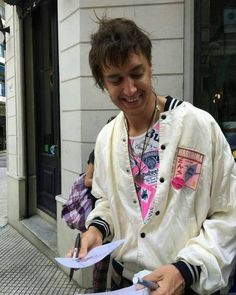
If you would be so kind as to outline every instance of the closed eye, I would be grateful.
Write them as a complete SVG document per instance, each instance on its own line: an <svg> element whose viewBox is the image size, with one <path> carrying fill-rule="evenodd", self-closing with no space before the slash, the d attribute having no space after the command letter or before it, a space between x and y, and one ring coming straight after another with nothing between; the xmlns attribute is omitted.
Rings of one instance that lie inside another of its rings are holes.
<svg viewBox="0 0 236 295"><path fill-rule="evenodd" d="M112 76L106 77L106 80L110 83L114 85L119 85L122 81L122 77L117 75Z"/></svg>
<svg viewBox="0 0 236 295"><path fill-rule="evenodd" d="M134 73L130 75L132 76L131 77L134 79L140 79L143 75L143 73Z"/></svg>
<svg viewBox="0 0 236 295"><path fill-rule="evenodd" d="M122 82L122 78L120 77L118 78L109 80L109 82L113 84L114 85L118 85Z"/></svg>

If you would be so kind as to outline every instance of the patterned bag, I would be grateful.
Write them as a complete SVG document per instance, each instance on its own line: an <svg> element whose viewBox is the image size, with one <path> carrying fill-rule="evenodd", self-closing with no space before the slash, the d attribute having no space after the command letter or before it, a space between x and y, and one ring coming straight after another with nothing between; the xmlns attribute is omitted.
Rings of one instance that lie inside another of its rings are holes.
<svg viewBox="0 0 236 295"><path fill-rule="evenodd" d="M90 212L94 207L94 203L95 203L93 195L91 193L91 188L85 187L84 183L85 173L81 173L74 183L71 189L71 191L66 202L63 206L62 213L61 211L61 216L67 224L71 229L77 229L83 232L86 230L85 226L85 222L87 217Z"/></svg>

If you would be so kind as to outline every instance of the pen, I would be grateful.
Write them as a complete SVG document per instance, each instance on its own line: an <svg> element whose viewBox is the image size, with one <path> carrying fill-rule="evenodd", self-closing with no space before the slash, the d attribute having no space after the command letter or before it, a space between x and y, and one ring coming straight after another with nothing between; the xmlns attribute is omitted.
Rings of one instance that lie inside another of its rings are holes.
<svg viewBox="0 0 236 295"><path fill-rule="evenodd" d="M78 250L80 245L80 234L79 232L76 238L74 247L73 256L72 258L76 258L78 254ZM72 268L70 269L69 280L71 281L73 277L74 271L74 269Z"/></svg>
<svg viewBox="0 0 236 295"><path fill-rule="evenodd" d="M160 286L156 283L151 281L144 280L143 278L135 277L133 279L133 283L135 284L139 284L144 286L150 289L151 290L155 290Z"/></svg>

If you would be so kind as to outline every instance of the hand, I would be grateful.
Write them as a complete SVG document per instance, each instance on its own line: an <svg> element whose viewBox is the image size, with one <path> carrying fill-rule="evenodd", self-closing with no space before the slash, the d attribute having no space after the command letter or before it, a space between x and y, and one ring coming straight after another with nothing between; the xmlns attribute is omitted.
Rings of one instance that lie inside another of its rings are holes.
<svg viewBox="0 0 236 295"><path fill-rule="evenodd" d="M88 251L97 246L103 245L102 244L102 234L96 227L92 226L90 226L87 231L83 233L81 237L81 241L80 248L78 256L80 258L84 258L87 254Z"/></svg>
<svg viewBox="0 0 236 295"><path fill-rule="evenodd" d="M102 245L102 235L100 231L95 227L94 226L90 226L88 230L81 235L80 248L78 255L79 258L82 258L86 256L88 251L97 246ZM67 258L71 258L73 257L74 247L72 246L66 255Z"/></svg>
<svg viewBox="0 0 236 295"><path fill-rule="evenodd" d="M179 295L184 294L185 284L184 280L181 274L177 268L173 265L166 265L160 267L156 269L150 274L144 277L145 280L149 280L158 283L159 287L159 288L155 290L150 292L151 295Z"/></svg>

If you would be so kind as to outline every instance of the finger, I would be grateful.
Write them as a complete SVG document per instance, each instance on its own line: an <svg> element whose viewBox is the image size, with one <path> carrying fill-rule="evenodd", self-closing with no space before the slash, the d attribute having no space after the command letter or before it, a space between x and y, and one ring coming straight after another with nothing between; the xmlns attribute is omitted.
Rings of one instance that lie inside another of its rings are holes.
<svg viewBox="0 0 236 295"><path fill-rule="evenodd" d="M87 248L85 247L82 248L81 246L79 253L78 252L78 257L81 259L85 257L87 254Z"/></svg>
<svg viewBox="0 0 236 295"><path fill-rule="evenodd" d="M145 288L143 287L145 286L139 285L141 284L136 284L135 286L135 290L137 290L137 291Z"/></svg>
<svg viewBox="0 0 236 295"><path fill-rule="evenodd" d="M87 255L88 249L88 245L86 241L84 240L86 239L82 239L81 242L80 248L79 250L78 257L82 259L83 258Z"/></svg>
<svg viewBox="0 0 236 295"><path fill-rule="evenodd" d="M65 256L67 258L72 258L73 256L73 248L71 248Z"/></svg>

